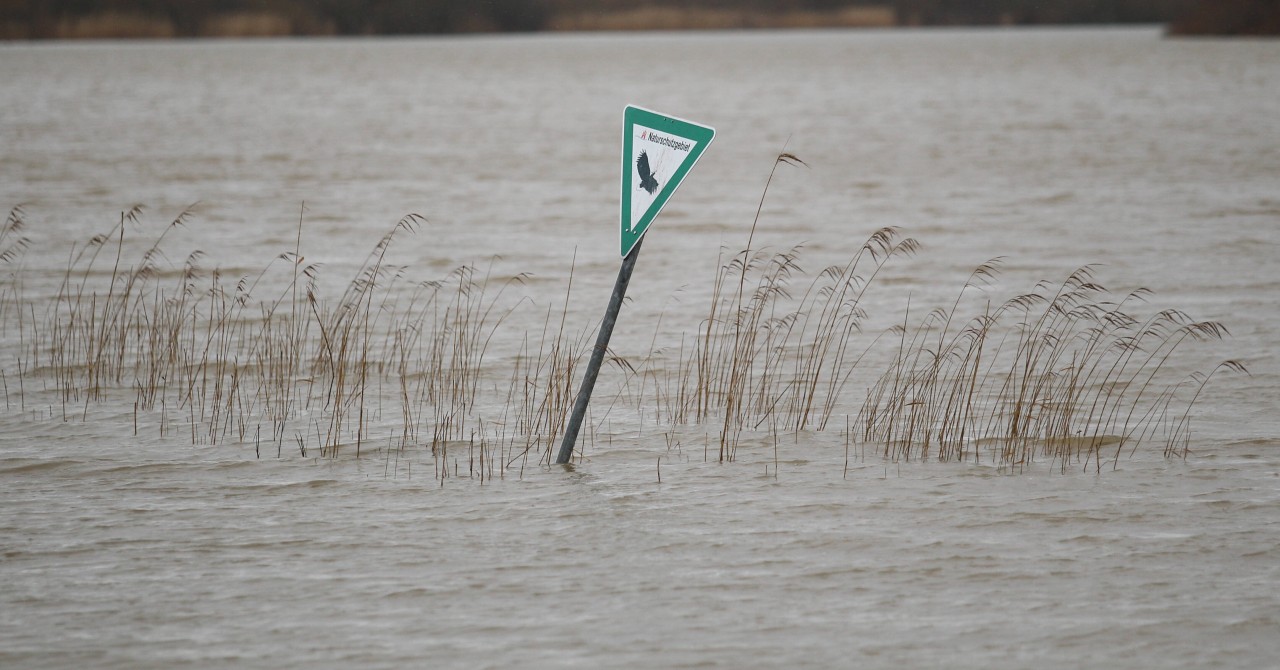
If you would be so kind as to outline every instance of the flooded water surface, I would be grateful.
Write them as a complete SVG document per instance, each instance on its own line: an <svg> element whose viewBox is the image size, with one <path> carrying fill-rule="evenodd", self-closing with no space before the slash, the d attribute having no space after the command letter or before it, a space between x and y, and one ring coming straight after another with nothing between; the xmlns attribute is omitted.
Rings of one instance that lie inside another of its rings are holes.
<svg viewBox="0 0 1280 670"><path fill-rule="evenodd" d="M1156 29L594 34L387 40L197 41L0 45L0 206L16 209L1 239L4 410L0 418L0 662L5 667L681 667L1262 668L1280 658L1280 336L1280 42L1164 39ZM630 103L715 126L715 140L649 232L572 467L546 465L616 274L621 120ZM770 301L746 355L725 364L726 387L699 385L699 336L720 323L715 340L742 343L743 323L709 308L717 295ZM1009 387L1029 374L991 372L1030 333L1048 333L1029 410L1046 434L1017 435ZM1066 281L1074 297L1048 323L1092 318L1093 331L1009 318L988 332L977 325L1026 292L1025 314L1038 315ZM891 226L847 294L820 288L881 228ZM821 347L838 343L805 406L798 361ZM831 294L830 313L847 335L795 344L790 334L817 328ZM951 435L915 419L927 406L965 430ZM1157 325L1126 340L1120 310ZM735 275L734 252L751 245L751 272ZM1073 415L1070 388L1092 399ZM930 447L902 426L928 426ZM950 381L932 391L921 370ZM1177 329L1208 321L1229 331Z"/></svg>

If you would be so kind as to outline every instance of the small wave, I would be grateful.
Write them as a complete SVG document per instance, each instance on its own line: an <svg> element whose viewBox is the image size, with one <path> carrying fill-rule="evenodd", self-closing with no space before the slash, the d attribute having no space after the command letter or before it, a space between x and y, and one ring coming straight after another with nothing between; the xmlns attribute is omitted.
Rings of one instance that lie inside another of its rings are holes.
<svg viewBox="0 0 1280 670"><path fill-rule="evenodd" d="M188 468L187 464L179 462L164 462L160 463L122 464L102 468L98 471L103 474L119 474L138 475L154 473L164 473Z"/></svg>
<svg viewBox="0 0 1280 670"><path fill-rule="evenodd" d="M1272 634L1280 622L1274 616L1263 615L1233 622L1225 626L1224 630L1233 633L1239 633L1252 632Z"/></svg>
<svg viewBox="0 0 1280 670"><path fill-rule="evenodd" d="M386 593L384 597L388 599L395 599L406 598L416 600L420 598L432 595L432 590L424 587L412 587L410 588Z"/></svg>
<svg viewBox="0 0 1280 670"><path fill-rule="evenodd" d="M1274 438L1251 438L1224 442L1224 446L1231 448L1240 447L1273 447L1280 446L1280 443Z"/></svg>
<svg viewBox="0 0 1280 670"><path fill-rule="evenodd" d="M1017 206L1042 206L1069 203L1076 200L1076 193L1072 191L1060 191L1047 194L1013 201L1011 204Z"/></svg>
<svg viewBox="0 0 1280 670"><path fill-rule="evenodd" d="M69 459L43 459L21 458L0 459L0 473L9 474L27 474L55 470L83 465L84 461Z"/></svg>
<svg viewBox="0 0 1280 670"><path fill-rule="evenodd" d="M1276 551L1280 551L1280 544L1270 547L1241 554L1242 558L1254 558L1265 559L1275 555Z"/></svg>
<svg viewBox="0 0 1280 670"><path fill-rule="evenodd" d="M327 488L342 483L338 480L334 479L318 479L304 481L276 484L266 485L264 488L269 491L304 490Z"/></svg>

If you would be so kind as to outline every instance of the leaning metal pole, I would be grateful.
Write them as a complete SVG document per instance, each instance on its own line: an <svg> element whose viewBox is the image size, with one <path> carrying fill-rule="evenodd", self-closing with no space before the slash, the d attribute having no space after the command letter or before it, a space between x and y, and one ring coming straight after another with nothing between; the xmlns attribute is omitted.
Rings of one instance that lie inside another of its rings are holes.
<svg viewBox="0 0 1280 670"><path fill-rule="evenodd" d="M570 461L582 422L587 410L594 386L608 346L643 240L643 236L636 243L632 250L624 259L588 365L564 436L555 463L564 465Z"/></svg>

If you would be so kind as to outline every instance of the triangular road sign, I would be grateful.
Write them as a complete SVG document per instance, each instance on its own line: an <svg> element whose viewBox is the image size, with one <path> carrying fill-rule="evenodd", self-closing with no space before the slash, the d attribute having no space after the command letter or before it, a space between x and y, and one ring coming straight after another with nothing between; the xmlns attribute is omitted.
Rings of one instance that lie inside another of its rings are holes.
<svg viewBox="0 0 1280 670"><path fill-rule="evenodd" d="M715 129L629 105L624 114L620 247L622 258L628 255L714 137Z"/></svg>

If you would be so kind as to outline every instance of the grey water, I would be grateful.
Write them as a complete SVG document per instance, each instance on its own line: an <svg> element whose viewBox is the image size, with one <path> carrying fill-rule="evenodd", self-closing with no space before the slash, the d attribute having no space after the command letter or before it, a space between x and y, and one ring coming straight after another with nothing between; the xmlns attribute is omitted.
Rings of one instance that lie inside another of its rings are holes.
<svg viewBox="0 0 1280 670"><path fill-rule="evenodd" d="M572 471L528 465L488 480L434 477L432 461L379 449L327 459L259 448L252 439L212 445L133 424L131 408L109 405L65 419L51 407L27 407L12 328L4 328L5 410L0 417L0 665L7 667L686 667L1261 668L1280 658L1280 310L1280 42L1165 39L1156 28L1112 29L821 31L334 40L0 43L0 208L22 205L31 243L5 288L53 295L73 250L141 203L144 239L195 203L188 225L173 232L174 263L196 248L230 277L256 272L293 247L302 217L303 255L342 276L355 269L376 240L409 212L426 222L392 251L419 278L434 278L465 262L530 275L512 327L536 331L573 274L571 329L588 332L603 310L616 270L622 108L633 103L716 127L716 139L647 235L613 348L637 357L697 329L722 248L744 247L776 155L790 151L808 166L780 166L769 186L752 247L801 248L801 265L815 269L848 256L879 226L897 226L923 244L919 254L891 265L867 308L886 324L950 301L977 263L1003 256L1001 286L1023 291L1092 262L1108 287L1153 289L1152 302L1225 323L1232 337L1189 352L1195 364L1238 357L1251 374L1216 377L1196 407L1191 456L1182 461L1142 448L1096 472L1038 462L1017 470L988 463L890 462L861 447L848 462L839 430L747 437L735 463L716 463L714 437L694 428L674 438L633 410L592 417L595 438Z"/></svg>

